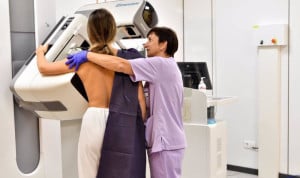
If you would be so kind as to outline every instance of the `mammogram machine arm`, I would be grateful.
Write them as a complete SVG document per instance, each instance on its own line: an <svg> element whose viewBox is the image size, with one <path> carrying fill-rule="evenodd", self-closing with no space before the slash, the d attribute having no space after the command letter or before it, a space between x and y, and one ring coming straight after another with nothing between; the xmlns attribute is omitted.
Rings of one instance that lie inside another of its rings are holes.
<svg viewBox="0 0 300 178"><path fill-rule="evenodd" d="M33 54L25 63L14 77L11 83L10 88L20 106L33 112L39 117L43 118L63 120L80 119L87 108L88 100L83 86L79 78L74 72L66 74L53 76L44 76L39 73L35 54ZM87 22L89 14L96 9L100 8L104 8L110 11L115 18L118 28L116 41L119 46L124 47L118 42L122 39L129 39L144 38L150 29L158 23L157 15L151 4L143 0L130 0L126 1L117 1L86 5L80 8L72 15L61 20L47 37L43 44L49 44L49 48L46 57L49 61L55 61L65 58L69 54L79 49L88 49L89 45L88 36L86 30Z"/></svg>

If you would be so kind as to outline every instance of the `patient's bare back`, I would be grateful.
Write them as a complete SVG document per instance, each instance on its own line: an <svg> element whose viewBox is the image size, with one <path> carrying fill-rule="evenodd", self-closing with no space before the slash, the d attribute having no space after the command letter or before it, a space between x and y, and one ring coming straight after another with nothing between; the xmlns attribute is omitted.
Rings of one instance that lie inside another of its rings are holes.
<svg viewBox="0 0 300 178"><path fill-rule="evenodd" d="M113 83L114 77L114 72L106 69L100 66L90 62L85 62L87 63L82 64L77 72L78 75L82 81L89 100L89 106L92 107L97 107L108 108L109 106L110 98L112 90Z"/></svg>

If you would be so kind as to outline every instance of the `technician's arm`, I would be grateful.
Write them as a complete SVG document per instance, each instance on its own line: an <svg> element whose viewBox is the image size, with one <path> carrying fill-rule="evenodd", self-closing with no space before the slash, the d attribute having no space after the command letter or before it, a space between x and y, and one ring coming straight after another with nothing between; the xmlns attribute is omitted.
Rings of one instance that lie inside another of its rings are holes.
<svg viewBox="0 0 300 178"><path fill-rule="evenodd" d="M115 56L103 54L88 52L87 57L88 61L92 62L110 70L123 73L130 75L133 75L133 71L131 65L128 60Z"/></svg>
<svg viewBox="0 0 300 178"><path fill-rule="evenodd" d="M64 59L59 61L53 62L49 62L45 57L45 52L47 51L48 47L47 45L43 46L39 46L36 50L37 64L39 70L42 75L55 75L62 74L74 71L74 69L69 69L67 65L65 65L65 63L67 59Z"/></svg>

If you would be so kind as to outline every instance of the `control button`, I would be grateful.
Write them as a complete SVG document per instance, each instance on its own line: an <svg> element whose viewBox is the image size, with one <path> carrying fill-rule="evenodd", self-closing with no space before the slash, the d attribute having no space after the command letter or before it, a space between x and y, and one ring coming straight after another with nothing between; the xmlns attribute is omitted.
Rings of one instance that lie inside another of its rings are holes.
<svg viewBox="0 0 300 178"><path fill-rule="evenodd" d="M271 42L273 43L271 44L277 44L277 39L276 38L272 38Z"/></svg>

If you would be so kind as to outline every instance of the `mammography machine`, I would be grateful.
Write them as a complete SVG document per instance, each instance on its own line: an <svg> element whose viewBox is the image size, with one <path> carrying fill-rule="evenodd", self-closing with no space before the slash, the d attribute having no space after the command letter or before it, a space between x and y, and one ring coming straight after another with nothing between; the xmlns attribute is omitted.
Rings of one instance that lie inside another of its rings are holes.
<svg viewBox="0 0 300 178"><path fill-rule="evenodd" d="M16 143L15 149L8 149L13 151L6 154L8 158L4 158L5 166L5 171L0 171L0 177L21 178L25 177L32 178L77 178L77 146L81 123L81 119L87 107L87 100L85 92L79 77L74 72L66 74L54 76L43 76L38 71L35 52L24 63L13 78L10 87L15 99L19 106L34 113L36 119L39 119L38 130L39 137L35 143L28 142L25 137L15 139L22 142ZM100 8L104 8L110 11L113 15L116 21L118 27L117 32L116 45L120 47L124 47L123 40L144 38L150 29L157 24L158 21L156 12L150 3L143 0L126 0L122 1L113 1L94 4L89 4L81 7L73 14L62 18L46 38L42 44L49 44L49 49L46 54L46 58L51 62L65 58L67 55L89 47L89 42L86 30L87 20L90 13L94 10ZM18 152L29 145L38 145L39 149L18 161ZM28 163L32 164L31 168L24 171L19 168L26 167ZM32 163L32 157L36 158L36 163ZM13 133L8 135L14 137Z"/></svg>
<svg viewBox="0 0 300 178"><path fill-rule="evenodd" d="M50 48L45 57L50 61L55 61L65 58L67 55L83 48L87 49L89 46L89 42L86 30L87 18L92 11L99 8L106 8L114 15L118 28L116 41L119 46L123 48L122 39L142 38L146 37L148 31L157 24L157 16L155 11L151 4L145 1L116 1L104 3L87 5L80 8L73 15L61 20L43 44L49 44ZM73 73L55 76L42 76L39 72L36 63L35 55L32 55L26 62L13 79L11 89L20 106L24 108L35 112L41 118L65 120L76 119L81 118L87 106L87 99L84 89L78 76Z"/></svg>

